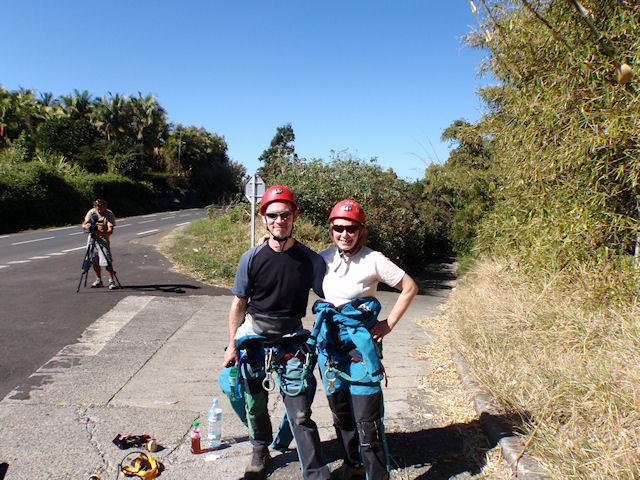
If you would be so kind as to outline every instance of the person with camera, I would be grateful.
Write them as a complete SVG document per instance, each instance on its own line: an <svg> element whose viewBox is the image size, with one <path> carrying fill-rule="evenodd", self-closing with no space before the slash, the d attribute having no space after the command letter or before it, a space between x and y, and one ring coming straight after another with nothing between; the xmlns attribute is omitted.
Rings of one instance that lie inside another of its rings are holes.
<svg viewBox="0 0 640 480"><path fill-rule="evenodd" d="M89 233L88 244L94 240L97 247L93 249L93 257L91 260L96 277L96 280L92 283L91 288L99 288L104 286L101 276L101 267L105 266L109 280L108 288L111 290L118 288L114 278L114 273L110 248L110 236L113 234L116 223L115 216L112 211L107 208L107 201L100 199L96 199L93 204L93 208L89 210L85 216L82 226L83 230Z"/></svg>

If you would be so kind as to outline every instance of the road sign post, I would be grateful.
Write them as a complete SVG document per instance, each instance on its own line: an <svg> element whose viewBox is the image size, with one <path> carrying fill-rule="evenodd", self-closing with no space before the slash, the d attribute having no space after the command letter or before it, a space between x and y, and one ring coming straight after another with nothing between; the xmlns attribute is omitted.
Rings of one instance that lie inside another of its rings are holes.
<svg viewBox="0 0 640 480"><path fill-rule="evenodd" d="M251 206L251 239L250 243L252 248L255 244L255 206L256 202L260 201L265 191L265 183L260 177L254 174L249 180L245 186L245 195L249 201Z"/></svg>

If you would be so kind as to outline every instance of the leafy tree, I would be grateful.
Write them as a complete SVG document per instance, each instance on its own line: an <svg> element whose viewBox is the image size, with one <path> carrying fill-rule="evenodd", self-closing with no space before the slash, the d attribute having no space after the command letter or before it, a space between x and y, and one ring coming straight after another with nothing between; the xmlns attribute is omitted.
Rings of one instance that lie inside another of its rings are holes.
<svg viewBox="0 0 640 480"><path fill-rule="evenodd" d="M293 144L295 140L295 135L291 123L278 127L275 135L271 141L270 147L263 152L258 160L265 164L260 168L260 174L263 178L268 179L273 175L277 175L274 169L274 165L278 160L285 159L285 160L293 158L295 148Z"/></svg>
<svg viewBox="0 0 640 480"><path fill-rule="evenodd" d="M496 188L498 175L493 168L489 142L481 136L477 127L463 120L457 120L442 133L442 140L457 144L444 165L432 165L427 168L423 181L423 196L427 210L425 214L431 221L431 231L437 232L437 238L444 240L458 254L468 254L472 249L479 225L492 206Z"/></svg>
<svg viewBox="0 0 640 480"><path fill-rule="evenodd" d="M35 137L37 146L40 151L49 151L54 153L58 153L69 158L74 158L83 147L90 146L99 136L98 132L88 119L84 118L78 118L74 120L71 116L59 118L52 118L45 121L40 127ZM93 170L90 165L81 165L84 167L89 167L89 170Z"/></svg>
<svg viewBox="0 0 640 480"><path fill-rule="evenodd" d="M1 147L9 143L9 136L12 107L11 102L11 93L0 86L0 147Z"/></svg>
<svg viewBox="0 0 640 480"><path fill-rule="evenodd" d="M29 154L33 153L33 142L30 137L36 132L38 127L46 118L46 112L36 98L33 90L23 89L13 92L9 92L3 89L0 92L0 112L2 115L0 122L1 141L0 146L8 145L11 141L15 140L21 136L23 132L28 136L27 142L29 145Z"/></svg>
<svg viewBox="0 0 640 480"><path fill-rule="evenodd" d="M165 161L177 166L178 147L180 147L181 174L188 178L192 186L198 192L202 203L208 203L230 197L238 192L241 181L245 174L245 168L230 162L227 153L227 145L224 138L208 132L204 128L189 127L181 128L180 131L172 130L167 139L164 149Z"/></svg>

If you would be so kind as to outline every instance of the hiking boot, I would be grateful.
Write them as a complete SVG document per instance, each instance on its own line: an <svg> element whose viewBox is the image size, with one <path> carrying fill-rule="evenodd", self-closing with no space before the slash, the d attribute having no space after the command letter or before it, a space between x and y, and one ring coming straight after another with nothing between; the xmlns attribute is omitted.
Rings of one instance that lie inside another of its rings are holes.
<svg viewBox="0 0 640 480"><path fill-rule="evenodd" d="M91 288L101 288L104 286L101 279L97 279L91 284Z"/></svg>
<svg viewBox="0 0 640 480"><path fill-rule="evenodd" d="M251 460L245 471L245 480L262 480L266 479L267 474L271 466L271 457L267 448L259 447L253 449L253 452Z"/></svg>
<svg viewBox="0 0 640 480"><path fill-rule="evenodd" d="M364 477L366 474L365 468L363 464L356 466L349 465L348 463L344 462L339 468L331 472L331 480L349 480L355 478Z"/></svg>

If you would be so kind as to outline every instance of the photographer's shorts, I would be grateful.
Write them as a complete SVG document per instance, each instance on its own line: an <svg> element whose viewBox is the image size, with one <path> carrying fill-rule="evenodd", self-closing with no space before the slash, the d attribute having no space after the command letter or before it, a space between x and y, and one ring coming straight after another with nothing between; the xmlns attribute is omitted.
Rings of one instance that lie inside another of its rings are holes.
<svg viewBox="0 0 640 480"><path fill-rule="evenodd" d="M96 243L93 254L92 261L93 265L108 266L112 261L112 257L111 255L109 241L101 238L96 238Z"/></svg>

